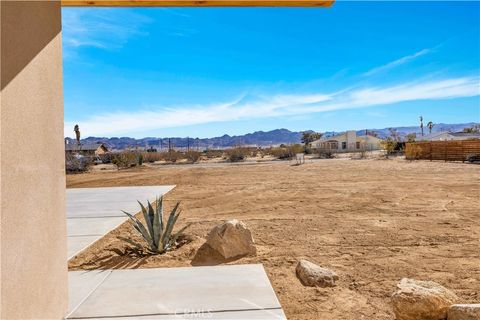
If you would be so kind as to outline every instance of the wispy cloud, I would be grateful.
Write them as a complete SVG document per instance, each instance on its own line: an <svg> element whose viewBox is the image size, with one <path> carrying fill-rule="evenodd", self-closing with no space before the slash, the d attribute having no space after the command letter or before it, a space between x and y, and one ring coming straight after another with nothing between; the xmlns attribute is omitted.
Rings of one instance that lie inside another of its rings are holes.
<svg viewBox="0 0 480 320"><path fill-rule="evenodd" d="M480 95L480 77L470 77L455 78L418 82L411 82L388 87L373 87L358 89L350 89L329 93L302 94L292 95L271 95L255 96L245 95L227 102L206 105L178 106L151 108L147 111L107 113L96 115L79 122L82 130L90 135L103 136L113 136L123 134L135 135L135 133L168 128L219 122L275 117L280 116L294 116L346 109L365 108L380 105L390 105L406 101L451 99L455 98L476 96ZM69 136L75 123L68 120L65 124L65 134Z"/></svg>
<svg viewBox="0 0 480 320"><path fill-rule="evenodd" d="M365 73L364 72L364 76L370 76L378 73L383 72L404 64L408 63L417 58L425 55L430 53L434 50L432 49L423 49L413 54L409 55L388 63L384 65L374 68Z"/></svg>
<svg viewBox="0 0 480 320"><path fill-rule="evenodd" d="M85 9L62 9L63 39L64 50L73 50L79 47L95 47L109 50L121 48L133 36L145 35L149 34L143 30L143 26L151 22L150 18L127 9L93 8Z"/></svg>

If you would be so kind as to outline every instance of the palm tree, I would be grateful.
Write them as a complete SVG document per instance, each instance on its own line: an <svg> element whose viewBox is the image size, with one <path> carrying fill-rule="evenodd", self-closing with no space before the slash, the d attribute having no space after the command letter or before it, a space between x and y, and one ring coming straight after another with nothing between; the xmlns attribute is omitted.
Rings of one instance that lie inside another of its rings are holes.
<svg viewBox="0 0 480 320"><path fill-rule="evenodd" d="M424 134L423 127L424 129L423 122L423 118L424 117L420 116L420 121L421 135L424 136Z"/></svg>
<svg viewBox="0 0 480 320"><path fill-rule="evenodd" d="M432 131L432 128L435 126L433 122L431 121L427 123L427 127L429 128L429 132L431 135Z"/></svg>

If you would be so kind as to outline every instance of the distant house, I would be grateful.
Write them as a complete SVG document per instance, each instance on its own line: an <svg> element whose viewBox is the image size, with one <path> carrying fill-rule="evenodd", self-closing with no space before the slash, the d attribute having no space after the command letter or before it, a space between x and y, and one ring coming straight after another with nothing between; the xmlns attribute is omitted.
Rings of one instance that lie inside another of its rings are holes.
<svg viewBox="0 0 480 320"><path fill-rule="evenodd" d="M68 154L79 154L85 156L99 156L104 154L108 152L109 151L107 147L102 143L87 143L83 144L71 143L67 143L65 146L65 152Z"/></svg>
<svg viewBox="0 0 480 320"><path fill-rule="evenodd" d="M329 137L324 137L311 143L311 147L316 149L320 149L327 150L334 152L351 152L367 150L377 150L381 149L381 139L371 135L367 135L357 136L356 131L350 130L342 134Z"/></svg>
<svg viewBox="0 0 480 320"><path fill-rule="evenodd" d="M440 141L459 140L476 139L480 139L480 133L476 133L456 132L435 132L437 133L433 133L423 136L424 137L421 136L416 138L417 141Z"/></svg>

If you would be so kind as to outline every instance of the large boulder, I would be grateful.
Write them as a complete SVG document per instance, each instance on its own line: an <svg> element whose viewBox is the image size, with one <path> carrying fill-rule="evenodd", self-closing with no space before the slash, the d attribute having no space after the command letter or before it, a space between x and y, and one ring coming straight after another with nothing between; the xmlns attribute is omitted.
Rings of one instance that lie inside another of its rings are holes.
<svg viewBox="0 0 480 320"><path fill-rule="evenodd" d="M392 296L393 310L397 320L438 320L447 318L447 311L450 305L458 301L458 297L453 292L442 286L432 281L420 281L412 279L404 278L397 284L398 290Z"/></svg>
<svg viewBox="0 0 480 320"><path fill-rule="evenodd" d="M299 278L303 285L307 286L328 287L332 287L336 285L334 280L338 280L337 274L329 269L321 267L311 262L302 259L298 263L296 269L296 274L298 278Z"/></svg>
<svg viewBox="0 0 480 320"><path fill-rule="evenodd" d="M448 320L480 320L480 303L478 304L454 304L449 307L448 312Z"/></svg>
<svg viewBox="0 0 480 320"><path fill-rule="evenodd" d="M217 226L211 230L207 237L206 244L216 251L225 259L229 259L237 257L256 254L256 249L252 235L250 231L244 223L235 219L234 219Z"/></svg>

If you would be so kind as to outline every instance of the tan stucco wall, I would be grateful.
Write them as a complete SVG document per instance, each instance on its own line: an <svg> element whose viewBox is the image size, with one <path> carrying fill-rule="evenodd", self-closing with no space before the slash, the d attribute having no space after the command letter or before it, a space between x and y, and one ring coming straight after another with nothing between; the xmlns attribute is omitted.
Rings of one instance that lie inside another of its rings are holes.
<svg viewBox="0 0 480 320"><path fill-rule="evenodd" d="M63 124L62 70L61 43L61 12L60 3L56 1L1 1L1 45L0 160L0 185L1 209L0 214L1 294L0 317L4 319L61 319L66 313L68 300L67 279L67 260Z"/></svg>

